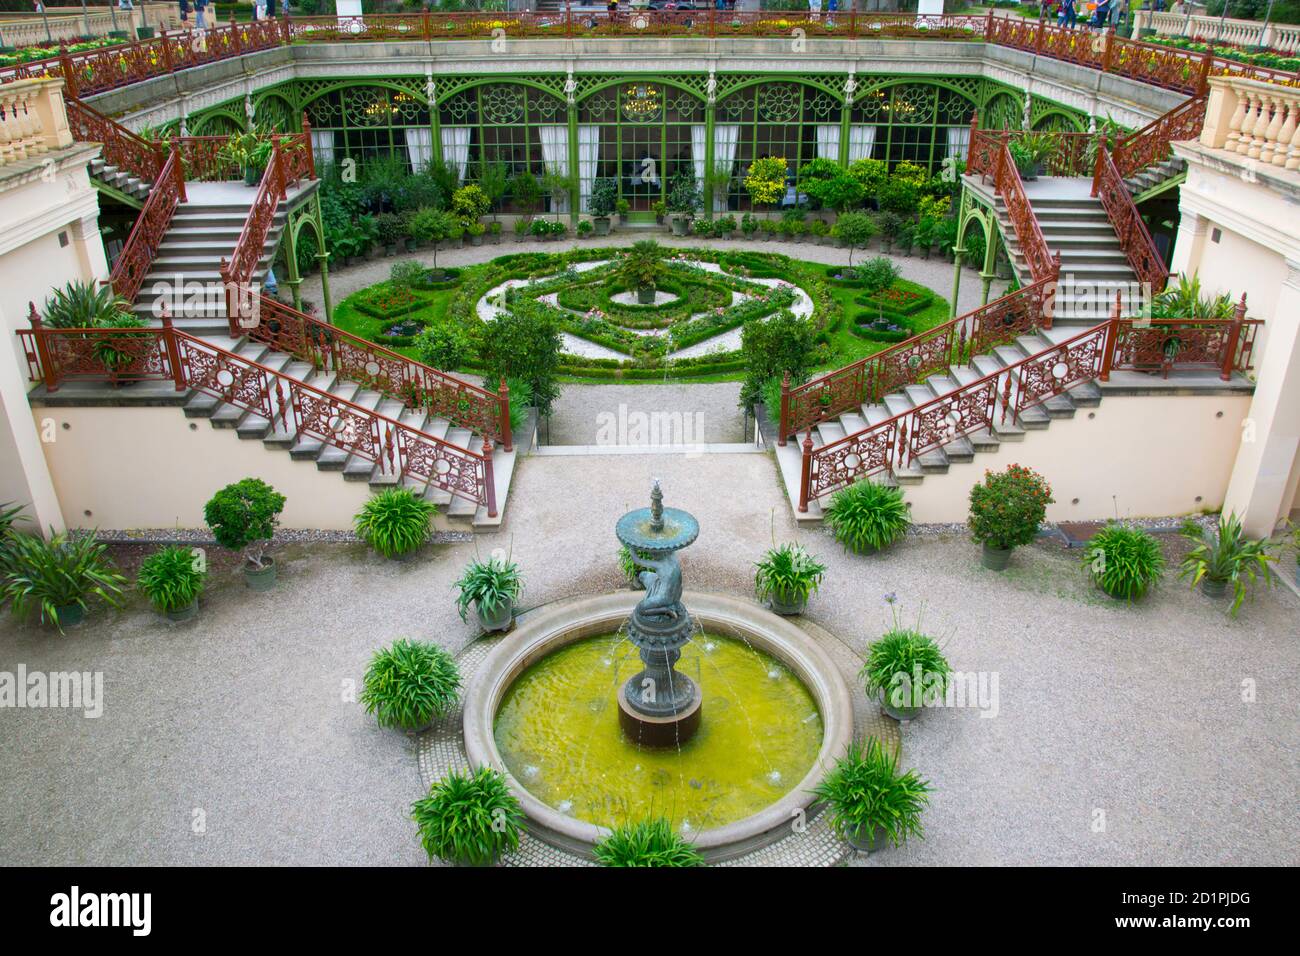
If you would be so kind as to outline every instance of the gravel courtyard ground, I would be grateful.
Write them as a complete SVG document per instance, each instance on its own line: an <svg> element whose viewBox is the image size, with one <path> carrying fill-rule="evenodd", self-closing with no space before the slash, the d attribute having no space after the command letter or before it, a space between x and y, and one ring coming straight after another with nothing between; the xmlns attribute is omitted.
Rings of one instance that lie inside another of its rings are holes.
<svg viewBox="0 0 1300 956"><path fill-rule="evenodd" d="M374 647L405 634L459 649L477 636L454 612L452 582L476 550L510 549L526 573L525 606L619 587L612 524L624 510L644 504L651 476L662 478L668 504L691 509L701 519L702 537L682 555L687 587L748 594L754 560L771 541L798 537L824 557L831 571L810 615L860 653L896 613L940 636L956 669L998 674L997 717L971 709L934 711L904 729L904 760L936 784L924 840L866 861L869 865L1010 863L1297 864L1300 856L1296 818L1300 602L1281 587L1256 595L1237 619L1172 579L1145 605L1127 608L1087 587L1072 555L1047 541L1018 553L1006 575L980 569L975 546L960 535L916 535L879 558L847 557L822 531L795 532L772 462L763 455L532 458L521 461L503 534L433 548L418 560L390 564L351 544L290 545L281 550L282 584L268 595L247 591L227 564L194 624L168 626L138 602L123 613L100 613L65 637L0 619L0 671L103 671L104 715L93 720L67 710L0 709L0 857L20 864L419 864L423 858L406 810L420 792L412 738L377 728L350 696Z"/></svg>

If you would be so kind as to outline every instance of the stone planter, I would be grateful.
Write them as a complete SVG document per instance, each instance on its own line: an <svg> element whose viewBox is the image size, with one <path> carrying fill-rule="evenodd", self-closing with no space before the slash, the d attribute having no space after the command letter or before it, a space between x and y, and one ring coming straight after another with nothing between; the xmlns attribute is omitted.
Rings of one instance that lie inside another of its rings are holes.
<svg viewBox="0 0 1300 956"><path fill-rule="evenodd" d="M610 218L606 216L594 217L592 221L595 236L605 236L609 235L610 231L611 222Z"/></svg>
<svg viewBox="0 0 1300 956"><path fill-rule="evenodd" d="M484 237L480 234L478 235L472 235L470 238L470 245L473 247L478 247L483 245Z"/></svg>
<svg viewBox="0 0 1300 956"><path fill-rule="evenodd" d="M1012 549L1005 549L993 547L986 543L982 546L981 561L982 566L991 570L1001 571L1007 569Z"/></svg>
<svg viewBox="0 0 1300 956"><path fill-rule="evenodd" d="M1200 584L1200 588L1203 594L1212 599L1220 599L1226 596L1228 581L1224 580L1215 580L1205 577ZM1300 571L1298 571L1296 576L1300 577Z"/></svg>
<svg viewBox="0 0 1300 956"><path fill-rule="evenodd" d="M273 589L277 579L277 567L273 558L267 558L265 567L259 568L252 567L246 564L243 570L247 586L254 591L264 592Z"/></svg>
<svg viewBox="0 0 1300 956"><path fill-rule="evenodd" d="M60 627L66 628L77 625L83 622L85 617L85 608L79 604L70 604L72 605L59 606L55 608L57 614Z"/></svg>
<svg viewBox="0 0 1300 956"><path fill-rule="evenodd" d="M494 614L486 614L482 606L476 603L476 612L481 626L486 632L506 631L510 629L513 624L514 612L514 602L509 602L497 608Z"/></svg>
<svg viewBox="0 0 1300 956"><path fill-rule="evenodd" d="M395 257L397 253L397 243L385 244L384 249L384 253L386 257Z"/></svg>
<svg viewBox="0 0 1300 956"><path fill-rule="evenodd" d="M850 831L846 836L846 841L854 850L868 854L878 852L887 846L885 831L881 827L875 826L870 833L862 834Z"/></svg>
<svg viewBox="0 0 1300 956"><path fill-rule="evenodd" d="M802 614L807 604L807 597L802 597L778 590L773 592L769 600L769 606L773 613L783 616L793 616Z"/></svg>
<svg viewBox="0 0 1300 956"><path fill-rule="evenodd" d="M653 286L643 286L637 288L637 303L643 305L653 305L656 298L656 288Z"/></svg>
<svg viewBox="0 0 1300 956"><path fill-rule="evenodd" d="M179 623L194 619L197 615L199 606L197 596L190 604L185 607L178 609L165 611L164 616L170 621Z"/></svg>
<svg viewBox="0 0 1300 956"><path fill-rule="evenodd" d="M921 706L897 707L890 703L887 689L882 689L879 693L879 702L881 711L888 716L899 721L908 721L916 719L922 710Z"/></svg>
<svg viewBox="0 0 1300 956"><path fill-rule="evenodd" d="M688 233L688 228L689 220L684 217L673 217L671 224L672 234L675 236L686 236Z"/></svg>

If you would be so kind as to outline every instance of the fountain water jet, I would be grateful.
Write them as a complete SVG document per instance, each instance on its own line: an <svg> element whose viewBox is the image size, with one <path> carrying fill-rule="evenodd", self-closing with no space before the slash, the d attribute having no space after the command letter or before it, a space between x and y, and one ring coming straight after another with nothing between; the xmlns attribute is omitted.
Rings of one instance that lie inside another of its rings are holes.
<svg viewBox="0 0 1300 956"><path fill-rule="evenodd" d="M695 541L699 533L699 522L687 511L663 507L663 494L657 479L652 487L650 507L630 511L617 521L616 535L642 570L638 575L646 594L633 610L626 628L629 641L637 648L645 668L627 681L618 694L621 728L630 738L648 747L680 746L698 731L701 715L701 694L692 679L674 670L683 648L696 628L682 601L682 573L675 553Z"/></svg>

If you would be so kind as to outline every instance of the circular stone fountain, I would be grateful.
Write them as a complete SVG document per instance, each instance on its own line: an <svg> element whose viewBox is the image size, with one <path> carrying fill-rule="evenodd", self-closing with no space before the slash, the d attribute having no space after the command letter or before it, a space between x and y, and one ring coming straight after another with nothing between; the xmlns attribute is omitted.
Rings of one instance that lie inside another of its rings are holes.
<svg viewBox="0 0 1300 956"><path fill-rule="evenodd" d="M683 590L675 553L695 540L699 526L687 512L665 508L656 494L650 508L631 512L618 522L618 538L640 553L645 595L626 592L562 601L529 614L490 651L466 690L463 741L471 767L491 766L503 773L528 818L530 833L555 846L587 855L613 826L650 816L666 816L709 861L727 860L788 835L807 819L814 787L848 747L854 728L849 688L829 655L801 628L749 600Z"/></svg>

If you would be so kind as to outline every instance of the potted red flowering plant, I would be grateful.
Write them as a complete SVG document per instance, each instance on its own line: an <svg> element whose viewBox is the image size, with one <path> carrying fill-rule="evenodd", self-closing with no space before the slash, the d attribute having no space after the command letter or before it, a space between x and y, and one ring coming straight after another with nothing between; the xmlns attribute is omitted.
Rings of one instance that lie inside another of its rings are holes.
<svg viewBox="0 0 1300 956"><path fill-rule="evenodd" d="M974 540L983 545L982 563L987 569L1003 570L1007 567L1012 548L1032 543L1045 516L1046 506L1054 501L1048 481L1031 469L1013 463L1005 471L996 473L987 471L983 482L971 489L969 523Z"/></svg>

